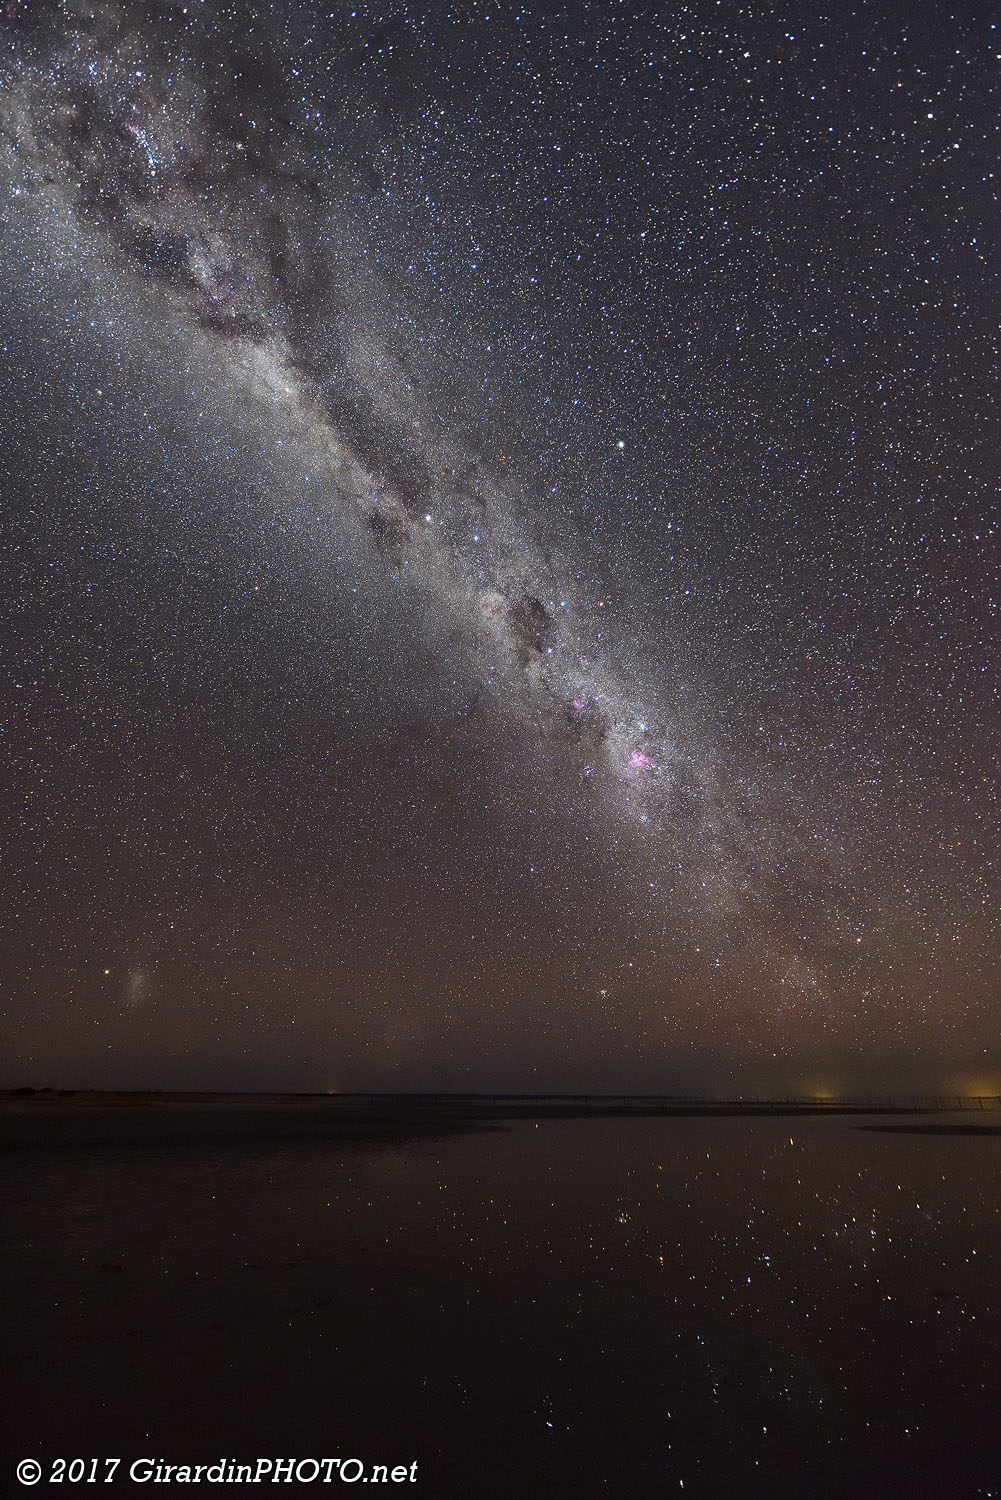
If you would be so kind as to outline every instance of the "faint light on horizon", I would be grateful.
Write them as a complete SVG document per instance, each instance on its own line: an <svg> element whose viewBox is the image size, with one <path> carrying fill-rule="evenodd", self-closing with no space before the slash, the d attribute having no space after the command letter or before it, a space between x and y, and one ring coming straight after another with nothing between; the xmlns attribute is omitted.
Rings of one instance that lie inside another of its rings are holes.
<svg viewBox="0 0 1001 1500"><path fill-rule="evenodd" d="M1001 1074L980 1074L968 1079L964 1079L958 1086L956 1091L962 1097L970 1098L983 1097L996 1097L1001 1096Z"/></svg>
<svg viewBox="0 0 1001 1500"><path fill-rule="evenodd" d="M805 1094L816 1102L828 1103L833 1102L843 1097L842 1090L826 1081L807 1084L804 1090Z"/></svg>

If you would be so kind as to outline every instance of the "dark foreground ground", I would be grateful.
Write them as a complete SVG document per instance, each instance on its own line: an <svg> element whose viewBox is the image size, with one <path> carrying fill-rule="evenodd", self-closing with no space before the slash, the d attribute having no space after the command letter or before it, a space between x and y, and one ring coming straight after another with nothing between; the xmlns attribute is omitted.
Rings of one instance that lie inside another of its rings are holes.
<svg viewBox="0 0 1001 1500"><path fill-rule="evenodd" d="M94 1495L91 1460L123 1459L104 1495L274 1494L267 1469L259 1483L180 1482L155 1464L225 1466L291 1457L359 1460L331 1479L285 1483L280 1493L338 1494L355 1482L438 1500L692 1496L849 1497L882 1500L1001 1495L999 1424L1001 1115L986 1110L878 1118L784 1103L766 1107L610 1103L288 1099L94 1095L0 1102L1 1186L9 1228L3 1270L4 1493ZM23 1457L42 1463L41 1483L19 1488L12 1470ZM80 1482L53 1483L58 1458L85 1460Z"/></svg>

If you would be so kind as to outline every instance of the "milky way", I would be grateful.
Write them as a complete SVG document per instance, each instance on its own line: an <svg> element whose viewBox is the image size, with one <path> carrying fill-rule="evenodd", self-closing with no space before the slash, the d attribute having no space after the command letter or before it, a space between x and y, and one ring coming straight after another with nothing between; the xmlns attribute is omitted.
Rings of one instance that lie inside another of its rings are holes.
<svg viewBox="0 0 1001 1500"><path fill-rule="evenodd" d="M240 625L264 701L251 760L266 785L307 776L313 828L283 830L284 804L240 769L223 811L217 768L185 769L204 801L177 838L176 789L149 793L143 863L156 894L116 923L112 890L130 882L128 856L106 856L90 939L73 935L91 833L65 820L53 839L72 874L40 891L30 870L40 824L19 812L17 910L37 924L8 980L37 1021L26 1055L41 1054L64 1005L88 1047L101 1024L127 1057L139 1010L184 1058L260 1056L252 1037L295 1027L345 1061L294 1074L320 1083L390 1066L415 1079L547 1067L646 1078L696 1054L759 1063L814 1053L858 1060L941 1043L984 1066L993 868L984 830L993 529L975 413L989 403L993 376L975 362L989 319L977 232L987 179L976 160L989 37L961 34L967 108L936 127L959 64L914 72L905 29L844 40L819 21L805 42L772 15L751 26L735 12L694 28L637 18L580 29L557 10L455 24L406 14L96 5L8 8L3 118L9 279L72 344L87 427L103 450L102 547L136 533L122 479L158 465L165 421L191 456L201 444L217 498L173 508L168 484L155 526L183 608L197 611L199 566L230 574L245 601L276 568L301 601ZM98 770L65 749L84 720L101 740L69 642L86 603L61 601L44 652L49 674L67 683L50 796L86 804ZM218 678L220 764L247 729L240 698L196 634L167 648L172 676ZM361 609L378 660L315 629L303 658L297 608ZM236 938L220 939L198 856L226 846ZM559 117L561 104L613 70L605 115ZM312 702L309 770L291 768L287 725ZM41 389L51 334L5 351ZM236 522L213 522L214 505L272 534L253 571ZM23 644L43 568L38 556L14 589ZM877 181L860 205L846 163L861 151ZM848 103L828 96L841 48L852 55ZM158 730L187 711L169 692L148 701ZM159 760L140 730L126 780ZM57 496L59 461L45 451L35 479ZM90 472L76 434L63 438L70 473ZM101 410L117 361L129 394ZM945 189L940 226L926 232L920 214ZM291 862L295 916L277 896ZM133 827L117 790L107 817ZM525 1029L548 1039L530 1065ZM226 838L234 818L247 834L241 853Z"/></svg>

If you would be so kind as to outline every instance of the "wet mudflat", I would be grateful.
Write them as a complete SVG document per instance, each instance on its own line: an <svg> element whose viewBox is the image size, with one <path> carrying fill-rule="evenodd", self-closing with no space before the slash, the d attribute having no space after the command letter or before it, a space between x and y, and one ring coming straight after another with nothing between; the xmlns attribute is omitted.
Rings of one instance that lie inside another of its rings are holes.
<svg viewBox="0 0 1001 1500"><path fill-rule="evenodd" d="M997 1120L905 1122L871 1118L618 1118L491 1121L331 1119L301 1108L190 1104L178 1110L103 1107L5 1111L2 1189L9 1223L3 1277L7 1455L157 1457L176 1464L324 1455L418 1468L400 1487L438 1500L610 1496L977 1496L1001 1491L995 1352L1001 1345L1001 1209ZM200 1493L248 1493L247 1488L214 1483ZM136 1493L117 1479L104 1493Z"/></svg>

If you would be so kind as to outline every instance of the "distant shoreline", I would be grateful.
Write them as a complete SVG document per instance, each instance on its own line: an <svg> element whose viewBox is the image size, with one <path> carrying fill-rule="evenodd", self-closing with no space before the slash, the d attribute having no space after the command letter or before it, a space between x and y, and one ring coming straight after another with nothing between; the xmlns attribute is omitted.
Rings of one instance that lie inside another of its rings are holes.
<svg viewBox="0 0 1001 1500"><path fill-rule="evenodd" d="M7 1151L181 1151L207 1147L268 1149L291 1145L339 1150L400 1149L411 1143L495 1132L524 1121L660 1119L666 1121L728 1119L747 1122L759 1119L803 1120L831 1116L858 1119L862 1128L913 1131L921 1126L872 1122L921 1118L940 1122L958 1114L971 1119L971 1101L895 1103L891 1101L699 1100L665 1096L588 1095L310 1094L66 1090L0 1093L0 1146ZM1000 1133L1001 1101L972 1102L978 1126L965 1128L971 1133ZM963 1129L926 1123L924 1131Z"/></svg>
<svg viewBox="0 0 1001 1500"><path fill-rule="evenodd" d="M920 1095L905 1099L879 1098L813 1098L807 1097L719 1099L675 1095L578 1093L574 1094L342 1092L315 1093L74 1089L32 1089L24 1087L0 1091L0 1108L21 1105L33 1110L43 1106L98 1108L164 1108L193 1107L244 1111L305 1110L345 1119L490 1118L575 1117L653 1115L692 1116L738 1115L759 1116L854 1114L917 1114L1001 1110L1001 1096L964 1096Z"/></svg>

